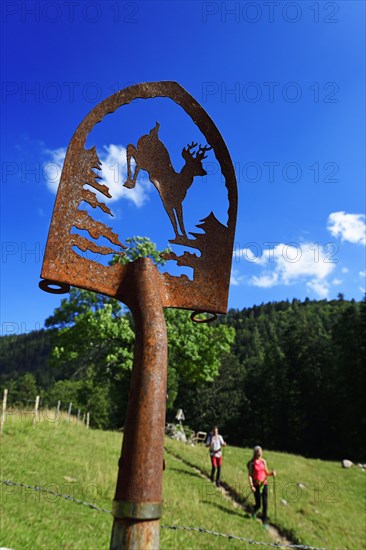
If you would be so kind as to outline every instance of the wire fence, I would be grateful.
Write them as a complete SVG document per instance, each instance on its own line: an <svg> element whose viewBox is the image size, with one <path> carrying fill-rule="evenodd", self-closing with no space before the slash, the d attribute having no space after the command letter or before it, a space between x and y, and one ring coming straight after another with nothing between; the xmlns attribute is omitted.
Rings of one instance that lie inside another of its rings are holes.
<svg viewBox="0 0 366 550"><path fill-rule="evenodd" d="M231 540L234 540L244 542L248 544L264 546L276 548L290 548L302 550L327 550L322 548L298 544L286 544L274 542L265 542L229 534L209 530L202 527L196 527L173 525L161 525L161 528L177 531L183 531L194 532L216 536ZM111 515L111 511L100 507L92 503L81 500L69 495L65 495L52 490L43 488L39 486L33 486L22 483L9 480L0 480L0 483L4 485L19 487L32 490L43 493L47 493L60 498L86 506L91 509Z"/></svg>

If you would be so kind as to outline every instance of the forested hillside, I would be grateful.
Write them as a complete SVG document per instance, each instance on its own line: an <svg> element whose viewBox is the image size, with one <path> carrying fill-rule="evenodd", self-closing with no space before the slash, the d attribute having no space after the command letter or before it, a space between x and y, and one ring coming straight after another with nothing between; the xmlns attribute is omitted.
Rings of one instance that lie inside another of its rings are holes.
<svg viewBox="0 0 366 550"><path fill-rule="evenodd" d="M336 301L299 301L272 303L240 311L232 310L222 321L235 328L235 341L230 354L223 358L219 376L214 383L198 388L188 383L183 383L176 403L184 408L188 422L194 425L208 427L216 421L220 422L221 432L228 434L229 442L248 445L261 444L265 447L312 456L338 458L348 455L366 457L366 440L364 436L366 425L365 397L366 381L365 357L366 329L366 304L346 301L342 299Z"/></svg>
<svg viewBox="0 0 366 550"><path fill-rule="evenodd" d="M241 310L232 310L213 325L197 326L191 323L186 312L168 310L167 319L169 343L168 419L173 419L177 408L183 408L187 423L192 429L208 431L216 422L230 444L245 445L261 444L265 447L314 457L364 459L366 455L366 418L364 400L366 384L366 371L364 366L366 333L366 302L345 301L341 295L337 301L299 301L272 303ZM133 322L115 301L75 290L47 321L48 330L1 338L0 366L1 370L0 386L9 388L9 403L25 403L39 391L43 405L54 406L59 398L65 408L71 400L75 407L90 410L93 425L105 428L115 428L123 425L133 354Z"/></svg>
<svg viewBox="0 0 366 550"><path fill-rule="evenodd" d="M25 373L32 373L38 384L42 385L51 378L48 366L48 361L52 348L52 330L39 330L17 335L11 335L0 337L0 370L2 382L9 379L17 379Z"/></svg>

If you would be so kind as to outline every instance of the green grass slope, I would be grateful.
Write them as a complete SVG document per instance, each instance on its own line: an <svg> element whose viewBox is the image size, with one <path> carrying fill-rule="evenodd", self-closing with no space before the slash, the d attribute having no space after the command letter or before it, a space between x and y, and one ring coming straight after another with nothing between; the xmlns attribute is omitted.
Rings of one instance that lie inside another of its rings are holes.
<svg viewBox="0 0 366 550"><path fill-rule="evenodd" d="M118 433L89 430L75 422L69 424L62 420L55 423L43 421L33 426L30 418L13 415L7 418L1 440L0 478L41 487L110 509L113 497L122 436ZM268 463L278 469L277 500L287 497L287 507L277 503L277 524L285 531L292 533L293 539L308 544L330 548L363 548L365 544L364 521L365 473L358 469L342 470L338 464L309 460L279 453L267 453ZM251 520L245 510L247 491L244 465L249 458L249 451L230 447L225 449L223 479L232 490L235 497L243 500L243 506L236 506L196 470L209 471L208 450L202 447L191 447L166 439L166 470L164 474L164 507L162 525L199 527L265 542L274 542L273 538L258 522ZM39 493L23 487L1 486L1 507L0 546L16 549L72 549L89 550L109 547L112 519L109 515L46 493ZM177 531L163 528L161 532L161 549L240 548L253 548L247 543L195 532ZM301 490L300 498L292 492L296 481L302 482L307 488ZM271 519L274 523L273 507L270 503ZM311 484L319 482L318 492ZM289 484L284 494L284 483Z"/></svg>
<svg viewBox="0 0 366 550"><path fill-rule="evenodd" d="M269 509L270 523L275 524L280 531L286 534L296 543L332 549L351 549L360 550L366 547L366 472L356 466L349 469L343 469L340 463L320 460L309 459L299 456L276 452L264 452L268 467L277 471L276 484L275 488L273 478L269 478ZM246 464L252 456L252 450L229 447L224 449L222 482L231 489L235 498L242 503L244 509L251 509L254 499L249 489ZM170 439L166 444L167 451L178 455L188 463L204 471L210 471L207 449L202 446L193 448ZM274 502L274 489L276 493L276 502Z"/></svg>

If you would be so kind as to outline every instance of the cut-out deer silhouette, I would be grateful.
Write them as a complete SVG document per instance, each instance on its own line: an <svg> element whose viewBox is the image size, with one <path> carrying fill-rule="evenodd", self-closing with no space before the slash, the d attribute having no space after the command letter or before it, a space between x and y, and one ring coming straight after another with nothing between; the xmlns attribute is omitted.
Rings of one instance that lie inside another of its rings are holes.
<svg viewBox="0 0 366 550"><path fill-rule="evenodd" d="M184 227L182 203L195 176L203 176L207 174L203 167L202 162L206 157L205 153L213 147L199 145L198 150L193 151L198 144L193 142L183 149L181 154L186 163L178 174L172 166L168 150L158 136L160 124L157 122L155 127L147 134L138 139L137 148L130 143L127 147L127 179L123 186L133 189L140 169L148 172L150 180L159 192L162 202L174 229L176 238L180 238L178 224L184 238L188 238ZM133 176L131 166L131 157L135 160L136 164Z"/></svg>

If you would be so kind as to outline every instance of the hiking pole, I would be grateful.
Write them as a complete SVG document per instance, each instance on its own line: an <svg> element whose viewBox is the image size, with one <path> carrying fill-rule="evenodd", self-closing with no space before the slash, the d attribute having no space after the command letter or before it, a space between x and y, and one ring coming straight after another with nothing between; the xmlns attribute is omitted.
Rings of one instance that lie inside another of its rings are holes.
<svg viewBox="0 0 366 550"><path fill-rule="evenodd" d="M277 523L277 515L276 498L276 476L273 476L274 484L274 502L275 518L275 523Z"/></svg>

